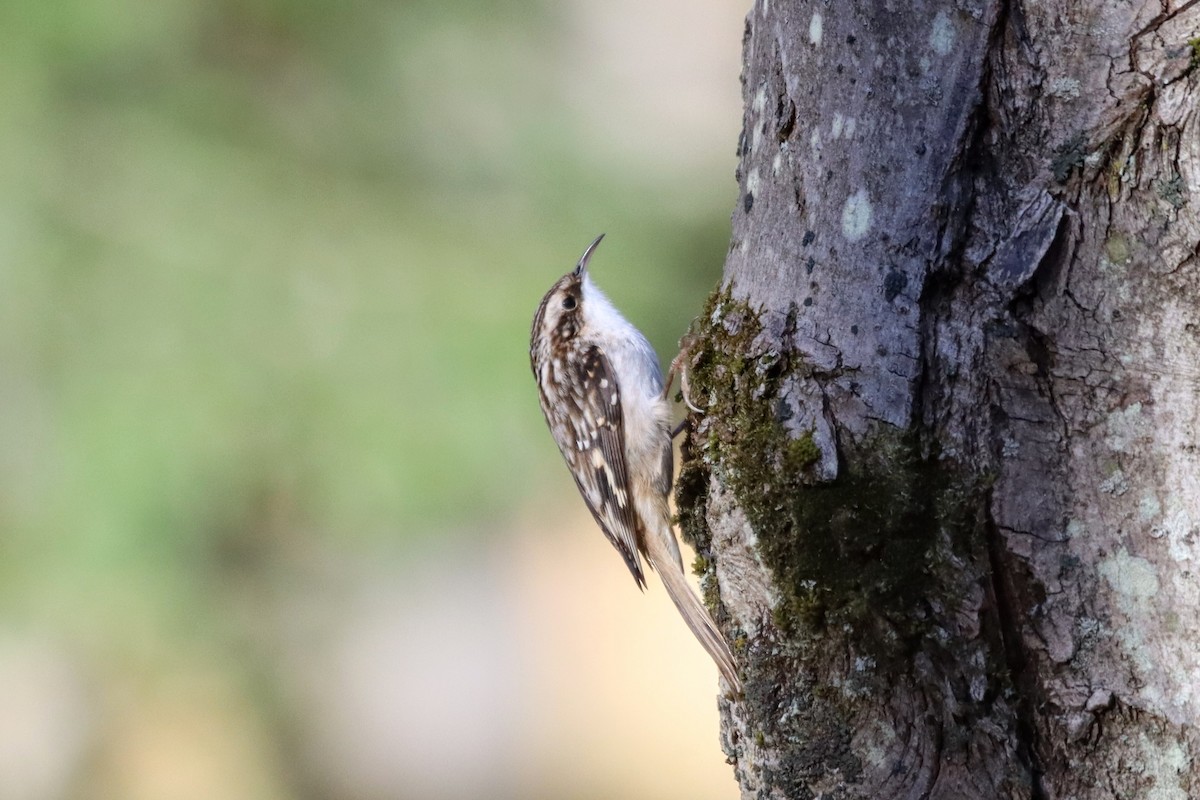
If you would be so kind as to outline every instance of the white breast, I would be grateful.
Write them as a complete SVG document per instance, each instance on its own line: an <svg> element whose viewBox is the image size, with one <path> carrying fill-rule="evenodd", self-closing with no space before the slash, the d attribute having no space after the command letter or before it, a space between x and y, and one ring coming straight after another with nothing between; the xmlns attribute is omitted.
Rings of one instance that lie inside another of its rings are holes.
<svg viewBox="0 0 1200 800"><path fill-rule="evenodd" d="M657 354L639 330L627 321L586 275L583 284L583 305L585 313L585 326L581 336L600 345L606 354L619 382L624 420L627 458L632 468L635 462L658 469L664 444L663 437L669 425L670 407L661 397L663 381Z"/></svg>

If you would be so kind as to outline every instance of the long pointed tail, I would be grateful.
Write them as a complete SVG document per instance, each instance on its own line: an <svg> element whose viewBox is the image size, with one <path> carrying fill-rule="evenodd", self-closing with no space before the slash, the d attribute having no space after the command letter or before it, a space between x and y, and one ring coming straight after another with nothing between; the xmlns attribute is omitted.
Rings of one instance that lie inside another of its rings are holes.
<svg viewBox="0 0 1200 800"><path fill-rule="evenodd" d="M734 694L742 694L742 687L731 652L721 633L705 607L686 580L676 546L673 559L667 552L661 552L665 547L665 543L647 542L647 559L660 577L671 599L690 629L715 662ZM668 533L674 543L674 533L668 528Z"/></svg>

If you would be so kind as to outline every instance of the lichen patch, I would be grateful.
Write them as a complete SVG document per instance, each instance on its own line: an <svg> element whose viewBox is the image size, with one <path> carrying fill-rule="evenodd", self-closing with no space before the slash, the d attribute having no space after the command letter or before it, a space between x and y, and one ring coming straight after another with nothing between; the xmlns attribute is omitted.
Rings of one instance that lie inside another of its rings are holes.
<svg viewBox="0 0 1200 800"><path fill-rule="evenodd" d="M1142 415L1142 404L1136 402L1128 406L1111 413L1106 420L1106 443L1113 450L1119 452L1127 452L1131 444L1145 435L1146 421Z"/></svg>
<svg viewBox="0 0 1200 800"><path fill-rule="evenodd" d="M1161 505L1155 493L1151 491L1147 491L1140 500L1138 508L1139 518L1143 523L1149 523L1159 516L1161 512Z"/></svg>
<svg viewBox="0 0 1200 800"><path fill-rule="evenodd" d="M1176 741L1155 742L1143 733L1139 737L1139 744L1142 752L1144 772L1153 780L1153 785L1146 793L1147 800L1188 800L1189 794L1182 786L1181 779L1190 768L1191 758L1180 742Z"/></svg>
<svg viewBox="0 0 1200 800"><path fill-rule="evenodd" d="M1059 77L1050 81L1049 88L1050 94L1063 99L1074 99L1080 96L1081 83L1078 79L1067 77Z"/></svg>
<svg viewBox="0 0 1200 800"><path fill-rule="evenodd" d="M753 168L748 174L746 180L746 192L750 194L757 194L759 190L761 182L761 177L757 168Z"/></svg>
<svg viewBox="0 0 1200 800"><path fill-rule="evenodd" d="M815 12L810 21L808 34L810 43L816 46L820 46L823 36L823 20L822 16L819 12Z"/></svg>
<svg viewBox="0 0 1200 800"><path fill-rule="evenodd" d="M860 189L848 198L844 205L842 215L842 232L846 239L853 242L862 239L871 227L873 211L866 189Z"/></svg>
<svg viewBox="0 0 1200 800"><path fill-rule="evenodd" d="M1153 597L1159 590L1159 581L1154 566L1146 559L1130 555L1125 548L1121 548L1115 555L1099 562L1098 571L1118 596L1123 599L1138 600Z"/></svg>
<svg viewBox="0 0 1200 800"><path fill-rule="evenodd" d="M933 21L929 37L929 43L931 47L937 54L944 56L951 52L954 47L956 39L956 32L954 26L947 13L943 10L938 12Z"/></svg>
<svg viewBox="0 0 1200 800"><path fill-rule="evenodd" d="M856 119L853 117L847 117L835 111L831 125L831 139L835 140L843 137L848 139L852 138L856 128Z"/></svg>

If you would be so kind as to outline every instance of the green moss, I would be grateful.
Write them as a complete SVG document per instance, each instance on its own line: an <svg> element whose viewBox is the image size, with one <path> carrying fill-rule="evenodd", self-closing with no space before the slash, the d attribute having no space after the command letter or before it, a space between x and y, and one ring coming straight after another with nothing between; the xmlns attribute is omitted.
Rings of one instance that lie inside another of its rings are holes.
<svg viewBox="0 0 1200 800"><path fill-rule="evenodd" d="M1115 265L1123 265L1127 263L1130 257L1130 249L1128 240L1122 234L1116 233L1111 236L1106 242L1105 247L1105 253L1109 261Z"/></svg>
<svg viewBox="0 0 1200 800"><path fill-rule="evenodd" d="M759 664L769 667L780 680L749 680L744 698L747 718L756 722L754 738L759 747L769 747L772 755L761 763L763 784L777 788L780 796L802 799L815 797L811 787L832 777L838 782L854 784L862 778L862 763L851 750L851 730L846 721L844 710L829 698L785 656L760 654ZM836 798L843 795L835 792L824 796Z"/></svg>
<svg viewBox="0 0 1200 800"><path fill-rule="evenodd" d="M676 521L681 532L682 537L696 552L698 556L708 554L710 547L710 537L704 516L708 483L708 474L702 463L695 457L688 436L681 448L680 469L675 482L677 505Z"/></svg>
<svg viewBox="0 0 1200 800"><path fill-rule="evenodd" d="M1121 180L1124 173L1125 163L1124 159L1114 158L1109 163L1107 170L1107 189L1108 195L1111 201L1116 202L1120 195L1121 184Z"/></svg>
<svg viewBox="0 0 1200 800"><path fill-rule="evenodd" d="M813 485L786 475L756 494L739 494L739 501L756 505L750 516L758 531L761 555L774 572L777 584L788 592L778 615L794 629L798 624L816 630L833 621L857 629L859 644L886 658L907 640L922 634L923 606L938 583L935 575L940 565L937 544L940 531L970 534L974 493L972 483L959 481L934 462L921 458L913 438L901 432L880 431L843 454L843 471L836 481Z"/></svg>
<svg viewBox="0 0 1200 800"><path fill-rule="evenodd" d="M713 562L707 555L698 552L693 560L692 569L693 573L700 578L700 588L702 599L710 612L716 617L719 606L719 587L715 575Z"/></svg>
<svg viewBox="0 0 1200 800"><path fill-rule="evenodd" d="M764 327L758 314L724 290L710 298L691 359L690 382L693 396L707 398L710 404L698 429L699 449L686 469L713 470L732 491L757 535L760 555L771 569L783 597L772 618L777 628L790 634L819 630L833 622L859 630L858 641L880 658L896 655L912 637L920 635L930 592L936 590L943 559L936 546L942 533L970 548L979 531L974 521L983 488L978 477L958 474L955 467L924 456L912 433L882 426L858 442L843 442L838 479L822 482L814 470L822 455L811 430L795 437L784 424L792 410L781 400L785 379L805 378L809 367L793 353L778 353L760 335ZM695 519L689 534L694 542L707 535ZM680 495L680 509L699 497Z"/></svg>
<svg viewBox="0 0 1200 800"><path fill-rule="evenodd" d="M815 442L812 431L808 431L799 438L790 440L784 445L783 464L785 472L792 473L804 472L814 465L820 460L821 454L819 447Z"/></svg>
<svg viewBox="0 0 1200 800"><path fill-rule="evenodd" d="M1194 71L1200 64L1200 37L1189 39L1187 43L1191 51L1191 55L1188 72Z"/></svg>
<svg viewBox="0 0 1200 800"><path fill-rule="evenodd" d="M821 451L827 440L796 422L797 392L820 379L800 354L781 348L794 334L795 312L774 318L761 315L725 289L712 295L696 329L688 361L690 396L706 412L693 418L695 428L684 442L677 496L681 529L701 554L695 566L711 576L710 534L704 517L710 484L729 490L754 531L759 555L770 570L778 597L770 624L735 637L733 647L745 669L743 701L755 743L772 751L761 780L784 797L812 798L816 786L855 784L864 770L851 745L859 698L888 691L893 677L912 673L911 654L921 646L945 664L973 663L971 644L951 641L931 622L960 607L962 596L985 579L987 479L944 459L912 432L879 424L859 438L839 430L836 454ZM859 668L835 686L821 679L811 660L828 646L853 653ZM824 466L836 455L837 478L830 480Z"/></svg>

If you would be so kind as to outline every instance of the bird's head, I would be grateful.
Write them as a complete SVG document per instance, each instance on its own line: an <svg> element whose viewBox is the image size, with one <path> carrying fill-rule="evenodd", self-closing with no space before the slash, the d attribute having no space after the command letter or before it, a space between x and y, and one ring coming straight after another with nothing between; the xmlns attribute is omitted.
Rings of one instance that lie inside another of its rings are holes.
<svg viewBox="0 0 1200 800"><path fill-rule="evenodd" d="M540 342L552 347L556 342L563 343L575 337L584 326L585 305L588 295L595 291L587 274L588 262L605 234L600 234L585 250L574 269L561 277L544 296L535 315L531 332L531 350L536 350Z"/></svg>

